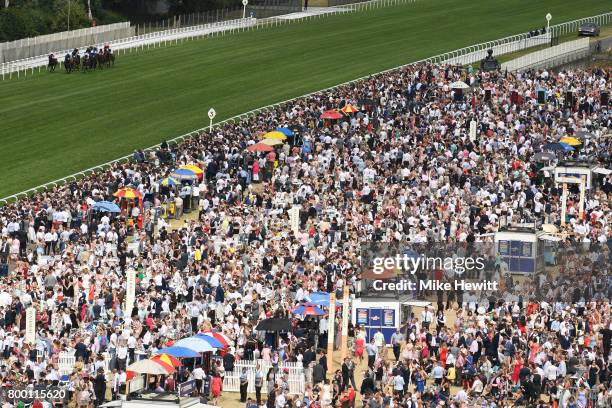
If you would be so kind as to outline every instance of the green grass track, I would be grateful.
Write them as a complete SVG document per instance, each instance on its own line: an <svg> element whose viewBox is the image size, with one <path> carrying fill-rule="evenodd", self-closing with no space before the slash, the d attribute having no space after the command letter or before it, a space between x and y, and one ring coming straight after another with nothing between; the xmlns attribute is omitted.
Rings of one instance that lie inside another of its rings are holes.
<svg viewBox="0 0 612 408"><path fill-rule="evenodd" d="M19 79L0 81L0 198L108 161L208 124L206 113L211 106L217 110L219 120L266 105L382 70L476 43L500 38L543 26L547 11L553 15L553 24L610 11L610 2L599 0L422 0L415 3L289 24L273 28L187 42L119 57L113 69L84 74L44 73Z"/></svg>

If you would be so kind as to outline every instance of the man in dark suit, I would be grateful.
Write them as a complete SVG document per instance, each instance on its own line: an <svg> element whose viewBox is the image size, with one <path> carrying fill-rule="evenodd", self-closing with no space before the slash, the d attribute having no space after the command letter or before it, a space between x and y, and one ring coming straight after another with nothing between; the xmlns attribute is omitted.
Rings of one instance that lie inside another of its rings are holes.
<svg viewBox="0 0 612 408"><path fill-rule="evenodd" d="M325 370L319 361L314 367L313 370L313 384L317 384L323 382L325 378Z"/></svg>
<svg viewBox="0 0 612 408"><path fill-rule="evenodd" d="M2 238L2 242L0 245L0 263L7 263L8 256L9 254L10 246L7 241L6 238Z"/></svg>
<svg viewBox="0 0 612 408"><path fill-rule="evenodd" d="M326 354L322 353L320 358L319 360L319 364L323 367L324 373L324 378L326 378L327 366L327 359Z"/></svg>
<svg viewBox="0 0 612 408"><path fill-rule="evenodd" d="M313 347L311 347L307 350L306 350L303 356L303 367L306 368L310 365L311 362L315 361L316 357L316 355Z"/></svg>
<svg viewBox="0 0 612 408"><path fill-rule="evenodd" d="M341 393L348 386L350 374L349 373L349 359L350 358L346 357L343 362L342 366L341 367L342 379L342 383L340 386Z"/></svg>

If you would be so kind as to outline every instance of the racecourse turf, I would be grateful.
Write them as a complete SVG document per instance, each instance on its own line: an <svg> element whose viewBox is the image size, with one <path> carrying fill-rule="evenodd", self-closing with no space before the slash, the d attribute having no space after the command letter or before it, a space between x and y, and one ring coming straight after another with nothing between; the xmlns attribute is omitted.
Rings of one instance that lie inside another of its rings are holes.
<svg viewBox="0 0 612 408"><path fill-rule="evenodd" d="M206 113L211 106L217 110L217 121L250 110L382 70L483 41L491 40L541 27L547 12L553 14L552 24L610 11L610 2L598 0L421 0L414 3L318 19L220 37L202 39L120 56L114 68L98 72L65 74L62 70L52 74L43 73L25 78L0 81L0 198L108 161L208 124Z"/></svg>

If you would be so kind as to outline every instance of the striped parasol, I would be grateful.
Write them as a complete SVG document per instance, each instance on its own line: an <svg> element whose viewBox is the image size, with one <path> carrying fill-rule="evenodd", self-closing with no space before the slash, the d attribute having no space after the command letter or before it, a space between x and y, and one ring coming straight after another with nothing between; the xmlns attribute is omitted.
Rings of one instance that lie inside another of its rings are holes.
<svg viewBox="0 0 612 408"><path fill-rule="evenodd" d="M120 189L116 192L113 195L118 198L133 199L140 198L138 199L142 198L142 194L139 191L129 187L125 187Z"/></svg>
<svg viewBox="0 0 612 408"><path fill-rule="evenodd" d="M182 363L176 358L168 354L164 353L162 353L151 358L153 361L166 364L167 365L173 367L178 367L182 366Z"/></svg>
<svg viewBox="0 0 612 408"><path fill-rule="evenodd" d="M158 180L158 184L162 186L175 186L179 184L179 183L176 179L169 177L167 177L163 179L159 181Z"/></svg>
<svg viewBox="0 0 612 408"><path fill-rule="evenodd" d="M173 178L180 181L192 181L198 179L198 178L197 174L193 171L189 169L181 168L179 168L175 170L169 175Z"/></svg>
<svg viewBox="0 0 612 408"><path fill-rule="evenodd" d="M346 114L352 113L359 112L359 109L353 105L349 103L342 108L341 111Z"/></svg>

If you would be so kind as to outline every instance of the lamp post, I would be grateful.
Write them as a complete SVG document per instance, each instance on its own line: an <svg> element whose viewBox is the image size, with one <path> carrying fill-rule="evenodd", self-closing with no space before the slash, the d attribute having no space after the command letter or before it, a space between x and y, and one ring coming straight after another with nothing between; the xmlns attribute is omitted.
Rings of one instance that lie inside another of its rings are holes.
<svg viewBox="0 0 612 408"><path fill-rule="evenodd" d="M248 0L242 0L243 10L243 19L246 18L246 7L248 4Z"/></svg>
<svg viewBox="0 0 612 408"><path fill-rule="evenodd" d="M210 132L212 132L213 122L214 117L216 116L216 112L214 108L210 108L208 112L208 116L210 120L210 129L209 127Z"/></svg>
<svg viewBox="0 0 612 408"><path fill-rule="evenodd" d="M546 32L549 33L550 24L551 18L552 20L552 15L549 13L547 13L545 17L546 17L547 23L547 25Z"/></svg>

